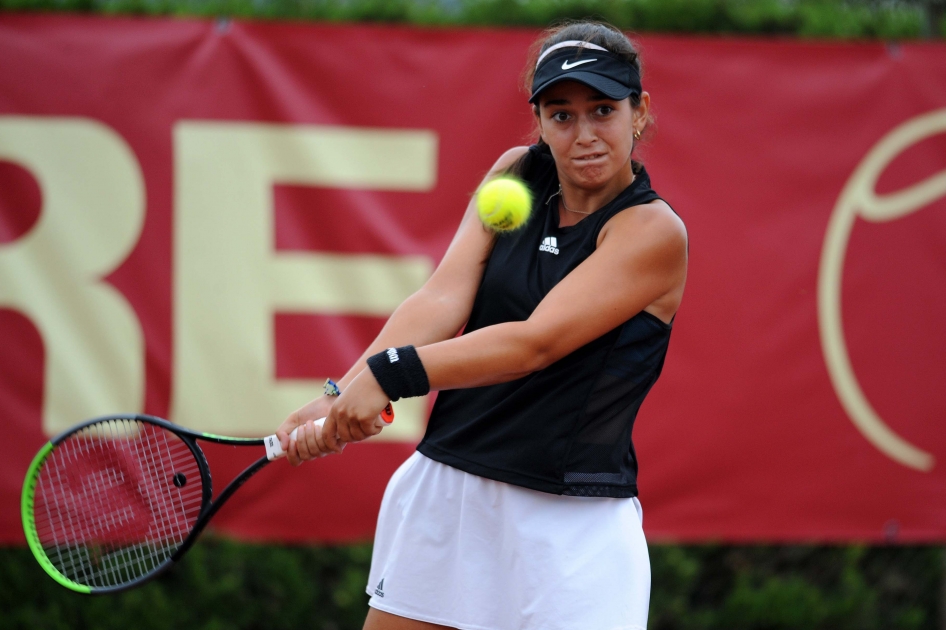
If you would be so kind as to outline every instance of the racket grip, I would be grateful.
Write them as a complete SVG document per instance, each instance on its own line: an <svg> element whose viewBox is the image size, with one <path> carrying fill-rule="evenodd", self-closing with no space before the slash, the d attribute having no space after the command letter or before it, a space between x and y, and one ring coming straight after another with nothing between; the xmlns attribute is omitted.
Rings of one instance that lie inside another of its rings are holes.
<svg viewBox="0 0 946 630"><path fill-rule="evenodd" d="M280 441L275 434L264 438L264 444L266 451L267 458L271 461L285 456L286 452L282 449ZM382 412L380 416L375 422L375 426L379 428L385 427L392 423L394 419L394 414L393 409L389 403ZM299 427L296 427L290 434L290 440L296 440ZM324 417L315 421L313 424L322 427L326 419Z"/></svg>

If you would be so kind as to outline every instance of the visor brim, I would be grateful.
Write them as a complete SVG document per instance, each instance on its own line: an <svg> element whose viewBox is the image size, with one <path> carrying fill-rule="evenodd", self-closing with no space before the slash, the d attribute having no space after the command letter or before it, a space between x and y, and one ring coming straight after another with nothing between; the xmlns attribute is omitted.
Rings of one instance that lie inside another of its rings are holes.
<svg viewBox="0 0 946 630"><path fill-rule="evenodd" d="M532 104L536 104L542 92L553 85L563 81L575 81L581 83L598 91L607 97L614 100L622 100L637 92L635 88L627 86L614 80L596 73L577 71L554 77L536 88L528 102Z"/></svg>

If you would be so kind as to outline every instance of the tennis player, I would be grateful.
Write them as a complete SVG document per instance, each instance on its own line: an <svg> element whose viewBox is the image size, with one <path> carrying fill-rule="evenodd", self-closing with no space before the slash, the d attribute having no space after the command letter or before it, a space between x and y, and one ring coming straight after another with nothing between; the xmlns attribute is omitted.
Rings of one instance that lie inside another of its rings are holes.
<svg viewBox="0 0 946 630"><path fill-rule="evenodd" d="M483 227L471 202L447 253L427 284L398 307L370 348L333 390L290 415L277 431L293 464L341 450L344 443L362 440L379 431L374 421L388 402L440 390L423 441L389 481L379 516L368 588L371 599L365 630L401 630L444 627L468 630L643 630L646 626L650 589L650 570L636 480L638 465L630 434L640 405L661 372L686 277L687 237L683 222L652 188L646 168L631 157L650 120L650 96L642 90L640 61L635 47L617 28L583 21L550 30L535 48L528 79L540 139L534 146L513 148L497 159L487 178L510 171L521 175L535 195L532 216L522 229L497 236ZM290 444L288 432L301 425L299 438ZM322 430L311 422L328 415Z"/></svg>

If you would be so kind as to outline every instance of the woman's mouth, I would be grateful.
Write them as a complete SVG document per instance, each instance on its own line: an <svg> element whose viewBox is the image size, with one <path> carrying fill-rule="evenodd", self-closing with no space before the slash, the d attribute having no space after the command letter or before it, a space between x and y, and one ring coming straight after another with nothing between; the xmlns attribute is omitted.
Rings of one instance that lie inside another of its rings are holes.
<svg viewBox="0 0 946 630"><path fill-rule="evenodd" d="M603 158L607 155L604 153L594 153L575 157L572 159L579 164L586 164Z"/></svg>

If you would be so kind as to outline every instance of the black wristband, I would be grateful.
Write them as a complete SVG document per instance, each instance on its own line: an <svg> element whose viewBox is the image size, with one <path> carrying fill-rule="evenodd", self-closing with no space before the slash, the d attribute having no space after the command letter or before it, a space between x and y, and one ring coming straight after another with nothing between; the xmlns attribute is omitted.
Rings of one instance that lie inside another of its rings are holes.
<svg viewBox="0 0 946 630"><path fill-rule="evenodd" d="M410 345L397 348L391 348L373 355L367 359L367 363L375 378L391 401L395 401L404 398L426 395L430 390L429 382L426 372L414 346Z"/></svg>

